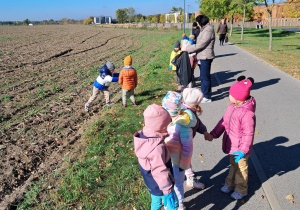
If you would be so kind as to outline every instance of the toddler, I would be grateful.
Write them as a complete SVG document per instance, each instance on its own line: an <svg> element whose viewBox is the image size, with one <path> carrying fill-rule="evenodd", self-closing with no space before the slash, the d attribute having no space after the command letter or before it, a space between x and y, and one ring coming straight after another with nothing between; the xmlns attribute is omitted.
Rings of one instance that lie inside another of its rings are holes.
<svg viewBox="0 0 300 210"><path fill-rule="evenodd" d="M168 126L167 130L169 135L165 140L165 141L170 153L172 162L175 181L175 191L178 199L179 207L178 209L185 209L183 202L184 198L184 189L183 185L185 176L185 172L184 171L190 168L193 148L193 132L192 128L196 125L197 121L194 116L194 115L190 110L186 109L181 110L182 98L181 94L173 91L169 91L163 99L162 106L168 111L172 118L172 123Z"/></svg>
<svg viewBox="0 0 300 210"><path fill-rule="evenodd" d="M152 104L147 107L143 114L145 125L143 130L139 131L134 134L134 143L135 153L138 158L140 170L146 185L151 195L151 210L160 210L162 203L162 199L164 199L164 205L168 210L177 209L178 203L176 195L174 191L174 184L173 171L169 152L164 142L165 138L168 134L167 129L168 124L171 123L171 118L169 114L165 109L158 105Z"/></svg>
<svg viewBox="0 0 300 210"><path fill-rule="evenodd" d="M241 199L247 195L248 187L247 183L248 181L248 159L252 150L256 121L255 113L256 105L255 99L250 94L250 90L255 81L251 78L246 79L245 76L240 76L237 80L231 87L229 91L229 97L231 104L227 109L223 117L211 132L212 138L219 138L222 133L224 133L223 138L223 147L222 145L223 152L230 155L230 167L229 174L226 179L225 184L221 189L222 192L227 193L234 191L231 195L232 198L237 199Z"/></svg>
<svg viewBox="0 0 300 210"><path fill-rule="evenodd" d="M107 63L100 68L100 74L96 79L94 83L93 92L92 96L90 97L88 101L85 105L85 111L88 111L91 103L92 103L96 98L100 91L101 92L104 94L106 102L106 106L111 106L113 103L110 102L110 95L108 89L109 86L111 82L117 82L119 74L115 73L114 72L115 68L114 64L108 61Z"/></svg>
<svg viewBox="0 0 300 210"><path fill-rule="evenodd" d="M132 64L132 59L130 55L124 59L124 68L121 70L119 78L119 82L122 87L122 108L126 108L127 100L127 94L132 102L132 106L137 106L136 101L134 95L134 90L137 86L138 81L137 76L136 70L131 66Z"/></svg>

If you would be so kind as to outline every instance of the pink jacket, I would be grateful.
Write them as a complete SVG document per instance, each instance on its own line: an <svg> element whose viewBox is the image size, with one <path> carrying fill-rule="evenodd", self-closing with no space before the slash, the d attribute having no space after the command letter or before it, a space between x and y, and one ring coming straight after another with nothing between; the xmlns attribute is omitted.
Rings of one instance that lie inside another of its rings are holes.
<svg viewBox="0 0 300 210"><path fill-rule="evenodd" d="M173 173L171 164L170 155L166 146L164 142L164 135L158 135L155 137L143 137L142 132L143 131L139 131L134 134L134 143L135 153L138 158L138 161L140 166L140 170L143 176L145 182L151 194L160 195L158 191L155 186L159 185L158 186L159 188L165 195L171 193L173 190L173 184L172 180L174 179L172 173Z"/></svg>
<svg viewBox="0 0 300 210"><path fill-rule="evenodd" d="M255 100L252 96L250 99L243 104L237 107L233 104L229 105L226 112L223 117L216 126L211 132L214 138L219 138L224 131L223 139L223 143L222 148L224 153L231 154L239 150L246 154L246 155L251 153L252 149L255 130L256 120L255 114L256 104Z"/></svg>

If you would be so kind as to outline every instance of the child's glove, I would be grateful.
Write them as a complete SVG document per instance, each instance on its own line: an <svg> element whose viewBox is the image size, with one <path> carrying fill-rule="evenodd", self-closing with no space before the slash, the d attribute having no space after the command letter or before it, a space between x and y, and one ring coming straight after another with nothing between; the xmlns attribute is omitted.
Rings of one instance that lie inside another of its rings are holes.
<svg viewBox="0 0 300 210"><path fill-rule="evenodd" d="M176 193L175 195L174 189L170 194L166 195L163 196L164 204L165 207L167 207L167 206L171 209L175 209Z"/></svg>
<svg viewBox="0 0 300 210"><path fill-rule="evenodd" d="M169 66L169 70L172 70L172 66L170 64Z"/></svg>
<svg viewBox="0 0 300 210"><path fill-rule="evenodd" d="M234 157L235 159L235 163L238 163L239 160L245 157L245 154L239 150L239 151L231 153L236 156Z"/></svg>

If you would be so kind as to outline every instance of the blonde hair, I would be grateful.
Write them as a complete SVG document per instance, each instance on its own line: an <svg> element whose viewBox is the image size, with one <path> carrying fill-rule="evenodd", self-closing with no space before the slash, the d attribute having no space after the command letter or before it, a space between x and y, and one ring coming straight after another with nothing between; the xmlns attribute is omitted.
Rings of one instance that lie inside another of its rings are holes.
<svg viewBox="0 0 300 210"><path fill-rule="evenodd" d="M196 109L196 112L200 114L202 114L202 112L203 112L201 107L198 105L188 105L190 106L195 109Z"/></svg>

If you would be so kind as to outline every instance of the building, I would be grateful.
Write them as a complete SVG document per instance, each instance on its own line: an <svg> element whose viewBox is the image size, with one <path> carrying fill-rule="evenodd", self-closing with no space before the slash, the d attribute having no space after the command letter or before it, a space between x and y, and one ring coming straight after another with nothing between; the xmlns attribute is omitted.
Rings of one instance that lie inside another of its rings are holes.
<svg viewBox="0 0 300 210"><path fill-rule="evenodd" d="M112 20L113 19L109 16L100 16L98 17L94 17L94 23L97 24L111 24Z"/></svg>
<svg viewBox="0 0 300 210"><path fill-rule="evenodd" d="M165 17L166 23L179 23L180 21L180 12L176 12L176 13L165 14ZM188 21L192 14L193 13L185 13L186 22Z"/></svg>

